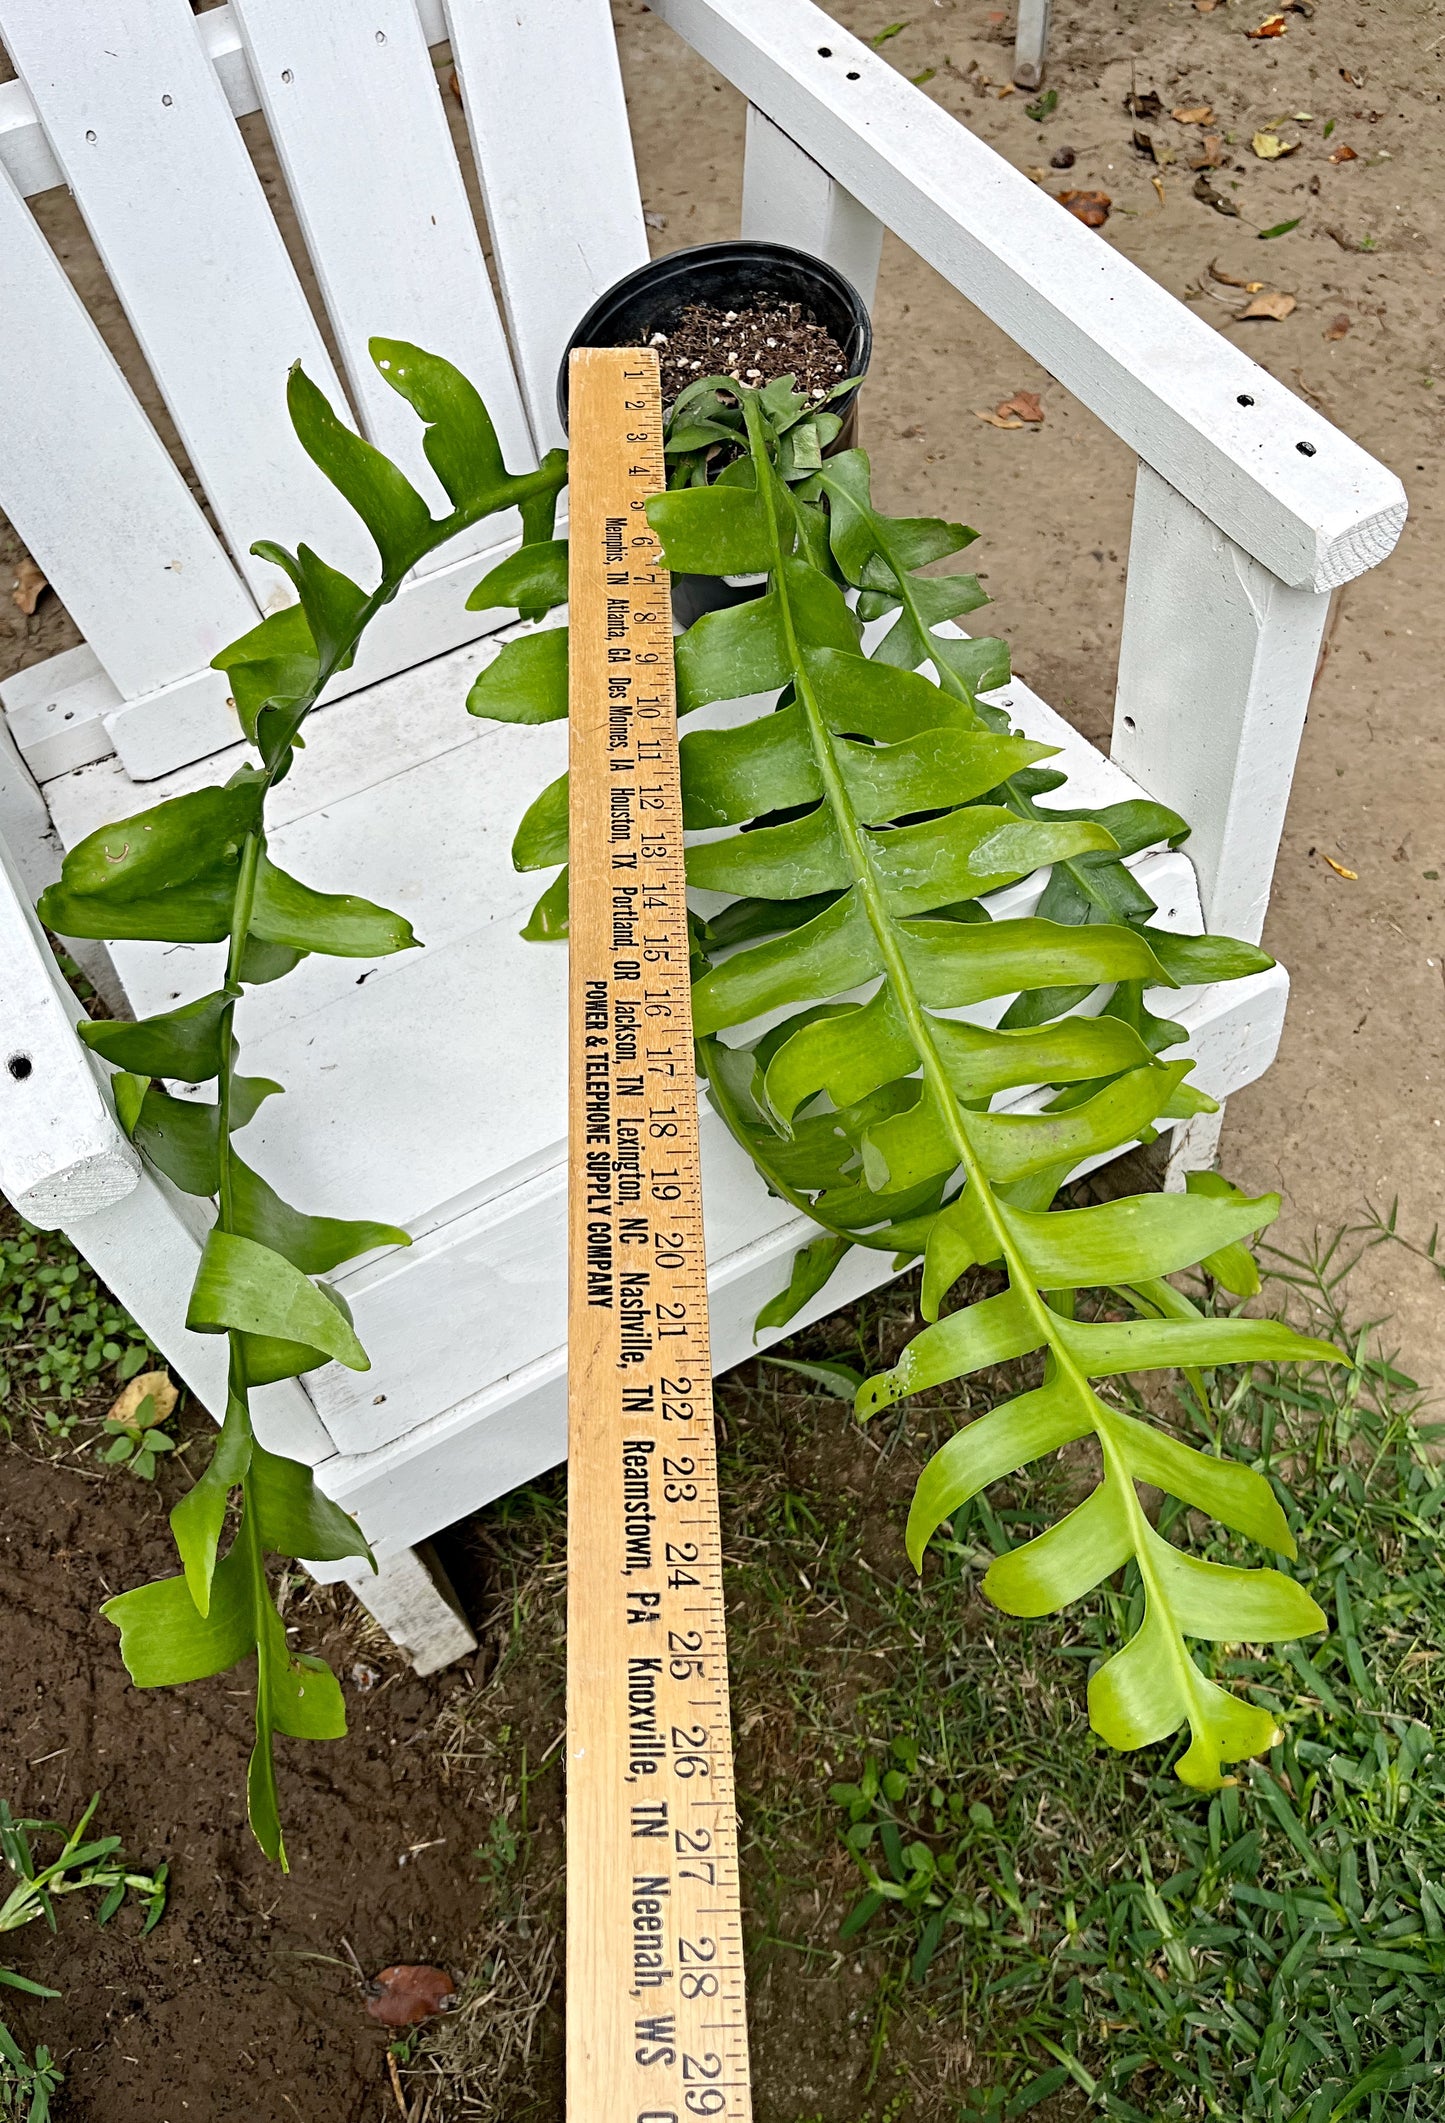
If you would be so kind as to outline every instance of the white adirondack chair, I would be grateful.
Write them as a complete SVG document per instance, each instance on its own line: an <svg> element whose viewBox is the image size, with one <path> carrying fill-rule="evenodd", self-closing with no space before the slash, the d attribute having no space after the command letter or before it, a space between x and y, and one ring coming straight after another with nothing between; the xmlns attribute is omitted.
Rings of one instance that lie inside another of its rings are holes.
<svg viewBox="0 0 1445 2123"><path fill-rule="evenodd" d="M211 655L292 593L247 547L257 535L309 543L368 581L369 542L290 436L281 385L296 358L430 492L413 419L366 359L368 334L402 334L453 359L480 384L514 468L561 439L552 393L560 348L595 295L647 256L644 225L607 0L240 0L194 17L186 0L0 0L0 36L20 76L0 91L0 503L85 633L87 643L6 683L0 757L0 1185L28 1218L68 1233L205 1404L221 1408L223 1347L182 1325L204 1218L136 1159L70 1026L75 1012L29 909L65 847L100 824L232 772L239 731ZM243 1004L246 1061L288 1086L251 1127L246 1153L300 1206L405 1223L416 1243L339 1275L373 1364L365 1376L330 1367L256 1395L266 1441L306 1459L370 1534L383 1568L347 1581L426 1671L473 1641L415 1544L565 1455L563 955L517 939L535 884L513 876L506 851L519 809L562 764L564 736L471 722L462 695L505 615L467 614L464 595L495 558L473 535L410 580L322 711L272 813L283 860L310 881L404 909L429 948L367 968L321 958ZM1001 694L1026 729L1061 744L1086 801L1149 792L1194 821L1190 855L1146 854L1140 866L1168 924L1258 937L1330 591L1388 554L1406 513L1399 481L1028 182L808 0L652 0L653 9L748 98L743 231L821 253L871 294L884 227L892 228L1136 449L1139 467L1112 760L1101 758L1020 683ZM750 1351L752 1318L807 1233L706 1117L707 1227L719 1367ZM24 198L63 181L72 189L211 508L199 507L40 235ZM1184 998L1203 1087L1222 1098L1268 1067L1281 1029L1287 978L1281 971ZM235 122L259 107L278 150L342 365L338 379ZM213 949L119 944L113 970L137 1015L214 986ZM459 75L503 299L499 316L428 54L447 37ZM861 1252L805 1317L835 1308L887 1271Z"/></svg>

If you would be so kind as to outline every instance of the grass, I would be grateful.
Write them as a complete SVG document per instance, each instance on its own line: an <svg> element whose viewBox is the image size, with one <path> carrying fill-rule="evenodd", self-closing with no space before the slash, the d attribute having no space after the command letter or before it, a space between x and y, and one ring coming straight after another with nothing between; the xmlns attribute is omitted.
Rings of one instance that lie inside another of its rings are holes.
<svg viewBox="0 0 1445 2123"><path fill-rule="evenodd" d="M17 1883L0 1904L0 1936L43 1918L53 1931L57 1925L56 1899L71 1893L99 1893L100 1901L94 1912L96 1923L106 1925L132 1891L145 1904L142 1938L161 1920L167 1897L167 1868L163 1863L153 1875L129 1869L117 1836L92 1836L88 1832L101 1797L97 1792L74 1827L52 1820L13 1817L8 1802L0 1798L0 1854ZM0 2019L0 2116L30 2123L49 2123L52 2096L60 2089L65 2076L43 2043L29 2059L9 2028ZM10 1967L0 1964L0 1984L43 1999L60 1995ZM50 1858L41 1856L41 1845L58 1839L61 1848Z"/></svg>
<svg viewBox="0 0 1445 2123"><path fill-rule="evenodd" d="M1426 2123L1445 2114L1445 1759L1440 1754L1445 1596L1436 1553L1445 1495L1415 1386L1346 1325L1343 1260L1335 1248L1308 1262L1274 1261L1280 1297L1355 1354L1338 1373L1215 1373L1208 1407L1153 1410L1264 1468L1290 1502L1303 1576L1334 1621L1330 1635L1295 1646L1222 1649L1214 1671L1275 1710L1286 1741L1212 1800L1188 1793L1169 1772L1169 1749L1118 1757L1092 1738L1081 1704L1090 1666L1129 1629L1137 1592L1127 1577L1061 1623L1014 1624L983 1604L976 1587L990 1556L1055 1518L1077 1471L1056 1463L958 1513L917 1580L900 1552L905 1498L931 1444L988 1397L988 1381L957 1385L903 1409L889 1434L858 1433L845 1408L769 1365L752 1365L722 1381L723 1476L759 2123L1041 2123L1101 2114L1137 2123ZM549 1480L483 1516L494 1664L449 1738L455 1770L495 1792L511 1858L480 1887L488 1920L478 1982L529 1943L509 1930L508 1908L523 1908L532 1939L561 1929L559 1780L527 1769L561 1718L562 1484ZM527 2042L499 2075L479 2003L462 2045L451 2025L417 2043L411 2064L425 2119L558 2114L560 2033L556 1994L528 1999ZM908 1284L796 1338L790 1354L874 1366L912 1331ZM1200 1553L1229 1552L1195 1521Z"/></svg>

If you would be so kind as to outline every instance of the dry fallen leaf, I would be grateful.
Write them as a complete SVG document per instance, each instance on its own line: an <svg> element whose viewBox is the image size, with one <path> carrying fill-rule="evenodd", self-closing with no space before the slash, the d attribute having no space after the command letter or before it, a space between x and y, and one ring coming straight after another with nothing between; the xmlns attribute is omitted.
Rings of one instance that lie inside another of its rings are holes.
<svg viewBox="0 0 1445 2123"><path fill-rule="evenodd" d="M1101 190L1083 190L1069 189L1057 195L1057 202L1087 226L1098 229L1107 221L1112 201L1111 196Z"/></svg>
<svg viewBox="0 0 1445 2123"><path fill-rule="evenodd" d="M1339 165L1359 158L1357 152L1347 144L1342 143L1330 154L1329 159L1332 164Z"/></svg>
<svg viewBox="0 0 1445 2123"><path fill-rule="evenodd" d="M456 1996L456 1984L448 1971L429 1965L401 1964L381 1970L368 1987L367 2013L384 2026L401 2027L412 2025L453 2007Z"/></svg>
<svg viewBox="0 0 1445 2123"><path fill-rule="evenodd" d="M1211 13L1224 4L1224 0L1194 0L1195 11L1205 14Z"/></svg>
<svg viewBox="0 0 1445 2123"><path fill-rule="evenodd" d="M1174 120L1180 124L1205 125L1213 120L1213 109L1211 105L1205 104L1200 106L1176 107L1171 114Z"/></svg>
<svg viewBox="0 0 1445 2123"><path fill-rule="evenodd" d="M459 101L463 99L457 71L454 66L450 71L447 84L449 92Z"/></svg>
<svg viewBox="0 0 1445 2123"><path fill-rule="evenodd" d="M1246 32L1247 36L1252 39L1274 38L1283 36L1287 30L1287 23L1284 15L1279 13L1268 16L1257 28Z"/></svg>
<svg viewBox="0 0 1445 2123"><path fill-rule="evenodd" d="M1025 423L1018 417L1006 417L998 412L975 409L975 418L998 429L1021 429Z"/></svg>
<svg viewBox="0 0 1445 2123"><path fill-rule="evenodd" d="M1239 208L1234 202L1216 191L1205 176L1201 174L1196 180L1192 189L1194 197L1222 214L1237 218L1239 214Z"/></svg>
<svg viewBox="0 0 1445 2123"><path fill-rule="evenodd" d="M1132 137L1132 143L1136 151L1151 158L1155 164L1162 167L1170 165L1177 159L1173 150L1145 131L1135 130Z"/></svg>
<svg viewBox="0 0 1445 2123"><path fill-rule="evenodd" d="M1325 854L1322 858L1329 868L1342 878L1351 881L1358 881L1358 873Z"/></svg>
<svg viewBox="0 0 1445 2123"><path fill-rule="evenodd" d="M128 1382L107 1411L107 1419L121 1423L133 1423L138 1407L148 1395L152 1398L155 1410L154 1422L164 1423L174 1410L178 1397L178 1390L164 1370L141 1373Z"/></svg>
<svg viewBox="0 0 1445 2123"><path fill-rule="evenodd" d="M1260 281L1237 277L1227 271L1216 261L1211 261L1209 268L1210 275L1217 281L1225 285L1253 292L1257 291L1264 285Z"/></svg>
<svg viewBox="0 0 1445 2123"><path fill-rule="evenodd" d="M1161 96L1155 90L1149 90L1142 93L1132 92L1124 98L1124 107L1129 114L1137 118L1147 119L1161 116L1164 109Z"/></svg>
<svg viewBox="0 0 1445 2123"><path fill-rule="evenodd" d="M1243 321L1265 319L1283 322L1297 307L1296 297L1280 291L1267 291L1254 296L1247 305L1236 313L1236 321Z"/></svg>
<svg viewBox="0 0 1445 2123"><path fill-rule="evenodd" d="M1165 189L1161 178L1156 174L1151 177L1151 183L1156 192L1161 205L1165 204Z"/></svg>
<svg viewBox="0 0 1445 2123"><path fill-rule="evenodd" d="M1251 138L1251 149L1258 158L1266 160L1282 159L1296 151L1301 144L1298 140L1285 142L1277 133L1269 131L1258 131Z"/></svg>
<svg viewBox="0 0 1445 2123"><path fill-rule="evenodd" d="M20 561L12 588L12 602L21 613L27 616L33 615L41 595L48 586L47 578L33 560L27 556Z"/></svg>
<svg viewBox="0 0 1445 2123"><path fill-rule="evenodd" d="M1198 171L1221 166L1227 160L1222 136L1216 133L1205 133L1196 149L1186 157L1189 168Z"/></svg>
<svg viewBox="0 0 1445 2123"><path fill-rule="evenodd" d="M1044 421L1044 414L1040 399L1035 393L1020 389L1008 400L999 405L997 412L1002 415L1015 414L1024 422L1036 425Z"/></svg>
<svg viewBox="0 0 1445 2123"><path fill-rule="evenodd" d="M1350 318L1345 314L1341 313L1334 318L1325 330L1323 336L1328 341L1338 341L1344 338L1350 330Z"/></svg>
<svg viewBox="0 0 1445 2123"><path fill-rule="evenodd" d="M1354 71L1341 67L1339 71L1340 77L1349 84L1357 88L1363 88L1365 79L1363 72Z"/></svg>

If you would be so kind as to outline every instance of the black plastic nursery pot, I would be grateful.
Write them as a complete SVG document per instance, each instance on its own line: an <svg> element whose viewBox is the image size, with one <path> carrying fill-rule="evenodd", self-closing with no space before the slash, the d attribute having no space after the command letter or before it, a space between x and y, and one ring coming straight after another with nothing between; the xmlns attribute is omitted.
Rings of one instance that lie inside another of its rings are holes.
<svg viewBox="0 0 1445 2123"><path fill-rule="evenodd" d="M787 246L738 239L687 248L659 257L620 280L594 303L573 332L558 369L557 402L564 428L568 420L569 360L574 347L645 346L659 333L671 334L685 310L695 304L740 311L756 304L796 303L811 321L824 327L844 352L847 375L864 376L871 355L872 331L868 310L857 290L828 263ZM673 607L676 621L685 627L704 612L742 602L759 593L757 583L720 577L687 575L673 577ZM842 417L843 427L825 455L847 449L856 442L857 389L832 401L828 409Z"/></svg>

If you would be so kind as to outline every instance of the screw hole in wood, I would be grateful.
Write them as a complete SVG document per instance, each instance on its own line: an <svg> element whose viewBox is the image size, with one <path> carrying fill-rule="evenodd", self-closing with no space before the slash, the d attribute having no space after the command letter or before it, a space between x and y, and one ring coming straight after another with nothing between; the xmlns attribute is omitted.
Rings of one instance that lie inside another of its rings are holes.
<svg viewBox="0 0 1445 2123"><path fill-rule="evenodd" d="M818 56L828 59L833 56L831 48L825 47L818 47Z"/></svg>

